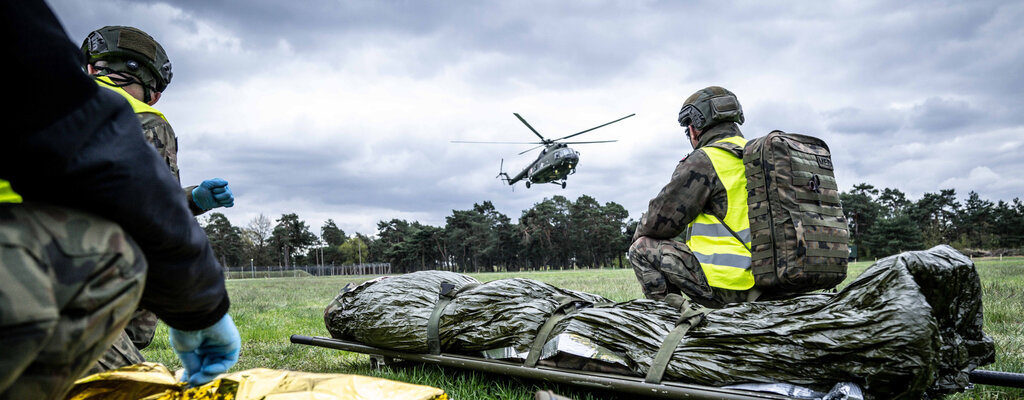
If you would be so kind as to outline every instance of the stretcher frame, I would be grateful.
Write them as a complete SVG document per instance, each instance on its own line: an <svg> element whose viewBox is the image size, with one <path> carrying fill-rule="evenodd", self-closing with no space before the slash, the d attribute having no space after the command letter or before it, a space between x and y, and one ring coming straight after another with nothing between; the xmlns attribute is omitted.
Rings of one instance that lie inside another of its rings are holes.
<svg viewBox="0 0 1024 400"><path fill-rule="evenodd" d="M378 348L355 342L323 337L293 335L289 338L292 343L360 353L374 356L467 369L563 384L569 384L594 389L599 389L641 396L648 398L675 399L771 400L790 400L795 398L776 394L665 381L658 383L646 383L643 377L630 376L543 366L526 367L521 363L488 359L448 353L435 354L418 354Z"/></svg>

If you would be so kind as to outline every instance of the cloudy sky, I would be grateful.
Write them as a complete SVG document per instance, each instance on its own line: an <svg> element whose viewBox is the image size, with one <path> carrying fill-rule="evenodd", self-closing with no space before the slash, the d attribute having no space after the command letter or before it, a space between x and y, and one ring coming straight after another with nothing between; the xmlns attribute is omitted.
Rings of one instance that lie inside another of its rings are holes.
<svg viewBox="0 0 1024 400"><path fill-rule="evenodd" d="M1024 23L1024 2L1014 1L789 1L394 1L260 0L182 1L48 0L73 41L80 43L89 32L105 25L131 25L145 30L163 44L174 66L174 78L157 107L167 115L179 138L181 177L185 185L216 177L227 178L236 196L235 207L223 211L235 225L245 225L260 212L274 219L293 211L315 229L331 217L347 232L375 233L377 220L400 218L440 226L453 209L467 209L488 199L513 219L545 197L591 195L599 201L623 204L636 219L667 180L679 159L691 150L675 119L683 99L699 88L719 84L737 93L746 114L745 136L756 137L776 129L819 136L830 144L841 189L863 182L902 189L915 201L924 193L952 187L962 197L972 189L991 201L1024 196ZM534 141L535 136L512 115L517 111L546 137L562 137L633 113L637 116L581 136L580 140L619 140L612 144L578 145L582 162L564 190L554 185L508 188L495 178L501 158L512 173L527 165L536 154L515 155L530 146L454 144L450 140Z"/></svg>

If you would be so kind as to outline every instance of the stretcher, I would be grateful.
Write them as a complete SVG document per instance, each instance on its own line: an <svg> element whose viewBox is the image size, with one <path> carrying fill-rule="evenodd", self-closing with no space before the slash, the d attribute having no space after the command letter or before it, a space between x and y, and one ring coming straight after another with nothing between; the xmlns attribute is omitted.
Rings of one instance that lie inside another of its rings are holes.
<svg viewBox="0 0 1024 400"><path fill-rule="evenodd" d="M525 367L522 363L443 353L437 355L408 353L369 346L360 343L330 338L292 335L290 339L292 343L347 351L370 355L375 360L379 359L392 360L399 359L413 362L434 364L442 366L460 368L546 381L552 383L567 384L596 389L610 390L618 393L639 395L651 398L678 399L725 399L729 400L780 399L796 399L791 397L770 393L663 381L659 383L646 383L643 377L630 376L543 366ZM998 371L975 370L970 373L970 383L1017 388L1024 388L1024 374Z"/></svg>
<svg viewBox="0 0 1024 400"><path fill-rule="evenodd" d="M643 377L638 377L544 366L526 367L521 363L488 359L448 353L434 354L414 354L368 346L360 343L324 337L313 337L301 335L291 335L291 343L355 352L388 359L399 359L407 361L474 370L523 378L541 380L553 383L565 384L640 396L647 398L678 399L771 400L787 400L796 398L769 393L663 381L659 383L647 383Z"/></svg>

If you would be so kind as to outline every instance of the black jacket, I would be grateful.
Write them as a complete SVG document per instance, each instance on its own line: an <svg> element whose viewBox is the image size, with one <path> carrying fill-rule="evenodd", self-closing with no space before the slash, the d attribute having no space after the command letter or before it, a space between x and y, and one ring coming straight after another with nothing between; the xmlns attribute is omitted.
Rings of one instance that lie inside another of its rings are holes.
<svg viewBox="0 0 1024 400"><path fill-rule="evenodd" d="M52 12L39 0L0 1L0 31L5 39L8 60L0 64L8 83L8 96L16 105L5 110L7 126L0 134L0 179L7 179L26 201L55 204L90 212L118 223L138 244L144 253L149 267L141 306L154 312L170 326L184 330L195 330L207 327L218 321L228 310L229 302L221 269L204 232L193 217L175 179L163 161L145 139L138 119L126 101L113 91L102 90L82 71L83 55L69 39Z"/></svg>

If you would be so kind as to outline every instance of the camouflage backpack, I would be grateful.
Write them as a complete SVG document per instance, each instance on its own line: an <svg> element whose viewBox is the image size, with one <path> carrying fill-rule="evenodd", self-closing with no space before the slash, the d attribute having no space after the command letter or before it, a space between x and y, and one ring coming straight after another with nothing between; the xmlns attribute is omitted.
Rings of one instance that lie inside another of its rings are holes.
<svg viewBox="0 0 1024 400"><path fill-rule="evenodd" d="M844 280L847 274L849 229L841 205L828 146L821 139L776 130L765 136L749 141L744 149L743 160L746 171L751 241L751 270L755 280L755 288L767 294L797 293L832 288Z"/></svg>

